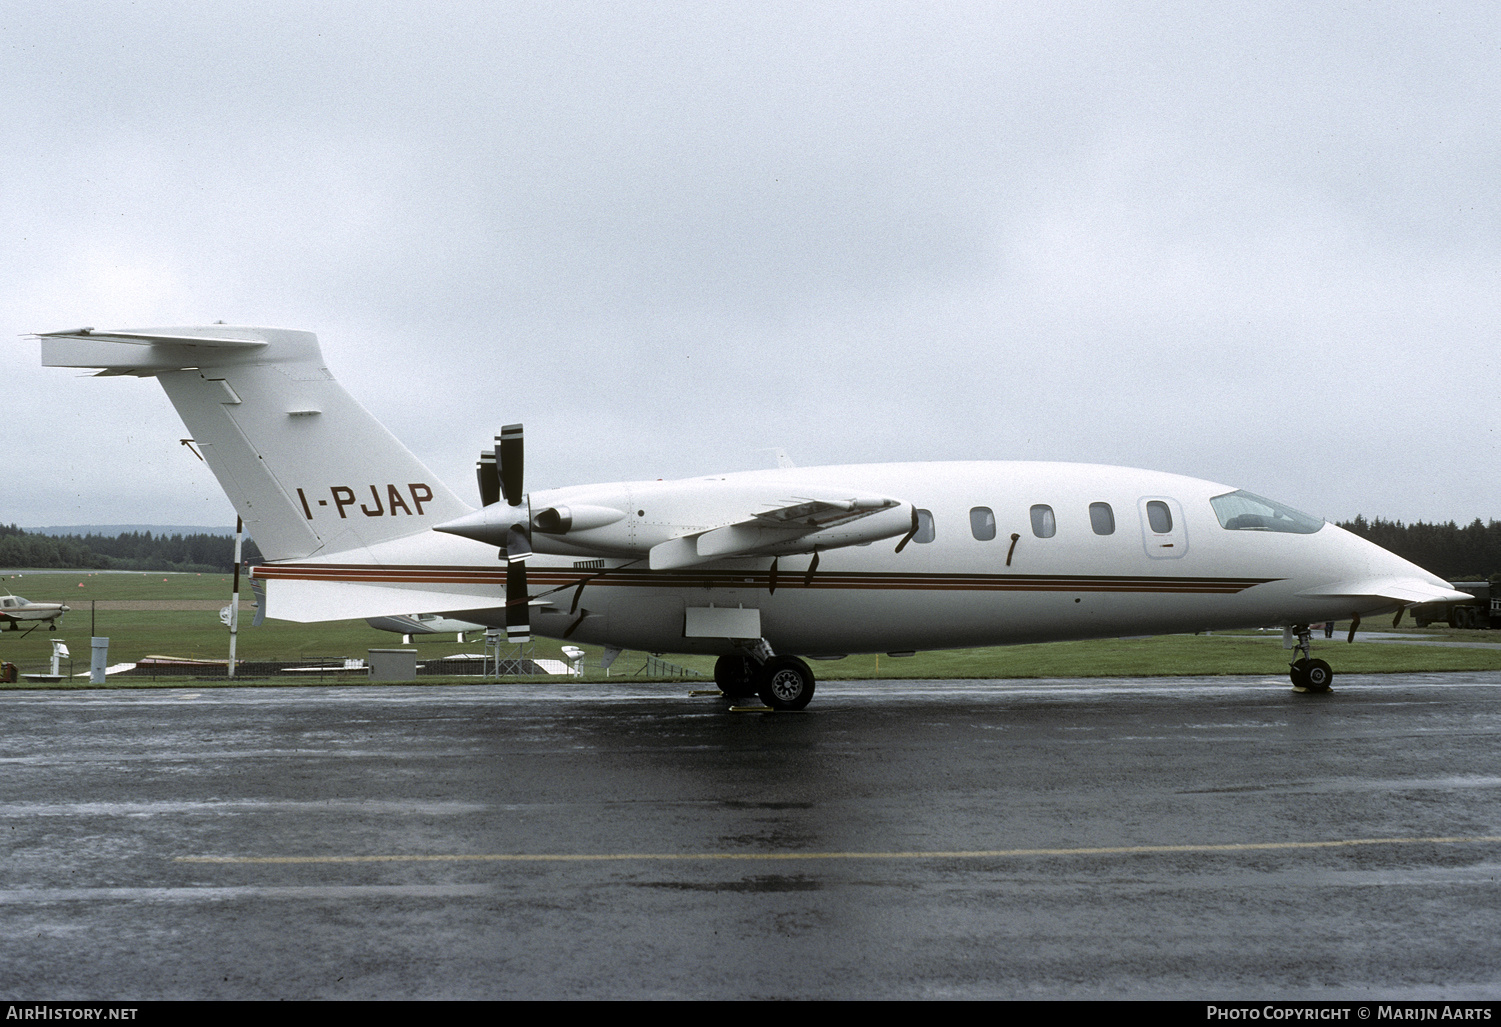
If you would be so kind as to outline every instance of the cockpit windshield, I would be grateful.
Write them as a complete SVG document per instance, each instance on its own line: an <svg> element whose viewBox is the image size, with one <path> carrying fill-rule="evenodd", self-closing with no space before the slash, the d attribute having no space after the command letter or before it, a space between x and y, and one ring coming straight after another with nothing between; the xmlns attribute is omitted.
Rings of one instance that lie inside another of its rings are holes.
<svg viewBox="0 0 1501 1027"><path fill-rule="evenodd" d="M1325 522L1287 506L1245 491L1237 491L1212 498L1210 503L1222 527L1228 530L1249 530L1304 534L1315 533L1323 527Z"/></svg>

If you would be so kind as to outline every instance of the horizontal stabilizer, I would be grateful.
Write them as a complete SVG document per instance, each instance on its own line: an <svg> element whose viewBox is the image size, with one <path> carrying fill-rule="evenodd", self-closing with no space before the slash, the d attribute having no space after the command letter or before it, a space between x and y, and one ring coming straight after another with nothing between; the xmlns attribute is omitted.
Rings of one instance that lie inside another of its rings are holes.
<svg viewBox="0 0 1501 1027"><path fill-rule="evenodd" d="M1384 598L1408 604L1432 602L1467 602L1475 599L1472 595L1436 585L1418 578L1379 577L1337 582L1301 591L1298 595L1311 598Z"/></svg>

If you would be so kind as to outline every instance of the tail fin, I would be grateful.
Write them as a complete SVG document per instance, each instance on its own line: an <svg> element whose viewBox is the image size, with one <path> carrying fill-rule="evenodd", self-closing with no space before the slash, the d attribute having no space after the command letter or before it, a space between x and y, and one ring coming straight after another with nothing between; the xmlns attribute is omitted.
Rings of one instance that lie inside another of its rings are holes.
<svg viewBox="0 0 1501 1027"><path fill-rule="evenodd" d="M313 332L215 325L211 326L94 332L93 328L41 335L43 365L100 368L103 375L157 376L218 481L268 560L277 561L341 553L420 533L471 510L339 385L327 369Z"/></svg>

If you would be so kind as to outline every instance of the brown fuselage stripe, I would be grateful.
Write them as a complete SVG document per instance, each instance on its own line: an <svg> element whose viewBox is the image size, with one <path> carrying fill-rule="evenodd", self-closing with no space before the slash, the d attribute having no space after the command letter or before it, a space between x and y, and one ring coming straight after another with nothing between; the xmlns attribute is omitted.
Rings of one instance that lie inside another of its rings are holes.
<svg viewBox="0 0 1501 1027"><path fill-rule="evenodd" d="M828 572L816 574L810 583L795 574L779 575L778 588L879 590L1127 592L1210 594L1234 594L1278 579L1211 578L1207 577L994 575L972 574L899 574ZM416 585L420 584L505 586L505 570L458 567L284 564L256 566L253 576L265 580L293 580L350 583ZM594 587L741 588L757 589L770 587L768 572L643 571L633 570L610 571L539 568L528 572L530 589L565 587L585 582Z"/></svg>

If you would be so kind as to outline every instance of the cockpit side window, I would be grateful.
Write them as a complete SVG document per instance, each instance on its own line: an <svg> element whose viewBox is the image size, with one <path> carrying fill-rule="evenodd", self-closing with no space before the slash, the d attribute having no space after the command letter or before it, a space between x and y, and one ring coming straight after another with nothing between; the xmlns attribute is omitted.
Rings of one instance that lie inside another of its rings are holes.
<svg viewBox="0 0 1501 1027"><path fill-rule="evenodd" d="M1210 503L1222 527L1228 530L1243 530L1309 534L1319 531L1326 524L1323 520L1303 513L1287 506L1242 490L1211 498Z"/></svg>

